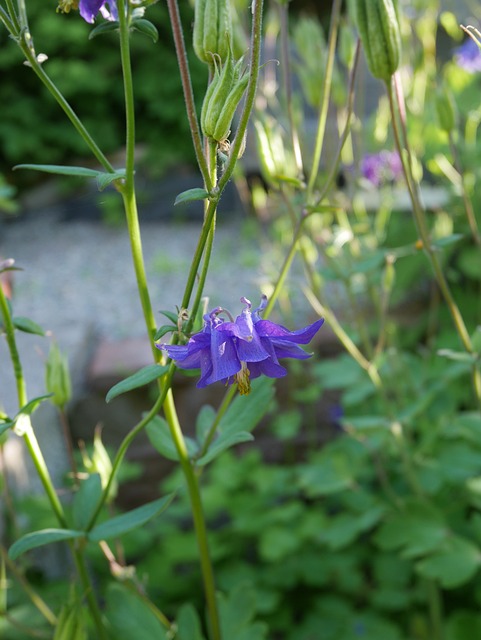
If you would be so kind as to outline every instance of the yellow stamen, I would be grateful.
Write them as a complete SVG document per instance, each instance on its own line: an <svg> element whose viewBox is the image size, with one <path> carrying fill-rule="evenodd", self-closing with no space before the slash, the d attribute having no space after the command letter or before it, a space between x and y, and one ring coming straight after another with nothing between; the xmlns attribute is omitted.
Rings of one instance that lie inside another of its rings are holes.
<svg viewBox="0 0 481 640"><path fill-rule="evenodd" d="M242 395L248 395L251 390L250 377L250 373L245 362L241 362L242 366L240 371L234 376L238 386L239 394Z"/></svg>

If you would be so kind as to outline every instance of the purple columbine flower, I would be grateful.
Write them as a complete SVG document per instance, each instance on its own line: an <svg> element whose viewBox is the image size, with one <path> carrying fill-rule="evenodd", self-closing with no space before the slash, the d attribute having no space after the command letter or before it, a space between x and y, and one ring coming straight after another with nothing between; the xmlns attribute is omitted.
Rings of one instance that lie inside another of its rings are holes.
<svg viewBox="0 0 481 640"><path fill-rule="evenodd" d="M398 180L402 175L402 166L400 157L397 151L382 150L378 153L366 154L361 161L361 172L364 178L370 182L373 186L378 187L382 184Z"/></svg>
<svg viewBox="0 0 481 640"><path fill-rule="evenodd" d="M224 309L219 306L204 316L204 327L202 331L193 335L186 345L155 345L160 349L165 350L178 367L184 369L201 369L201 376L196 387L201 388L218 381L228 384L237 383L241 396L250 392L250 379L264 375L274 378L285 376L288 372L279 362L280 358L306 359L311 356L297 345L309 343L323 323L321 319L300 330L292 332L282 326L267 320L261 319L260 314L266 306L267 298L263 296L261 305L251 313L251 302L245 298L240 299L246 305L243 311L234 321ZM223 313L228 316L229 321L222 317Z"/></svg>
<svg viewBox="0 0 481 640"><path fill-rule="evenodd" d="M477 44L472 38L468 38L463 44L456 48L454 56L454 60L459 67L464 69L469 72L473 73L481 71L481 52Z"/></svg>
<svg viewBox="0 0 481 640"><path fill-rule="evenodd" d="M118 15L117 11L116 0L79 0L79 8L80 14L86 22L93 23L96 15L100 12L103 17L108 20L118 20Z"/></svg>

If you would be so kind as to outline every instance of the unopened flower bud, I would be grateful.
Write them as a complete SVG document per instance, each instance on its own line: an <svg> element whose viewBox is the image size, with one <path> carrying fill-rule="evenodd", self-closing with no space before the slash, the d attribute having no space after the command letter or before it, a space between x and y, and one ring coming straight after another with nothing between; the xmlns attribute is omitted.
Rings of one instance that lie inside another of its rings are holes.
<svg viewBox="0 0 481 640"><path fill-rule="evenodd" d="M46 365L46 388L48 392L52 394L51 401L57 406L63 408L70 399L71 395L71 383L67 358L61 352L56 343L52 343Z"/></svg>
<svg viewBox="0 0 481 640"><path fill-rule="evenodd" d="M249 78L247 74L241 75L240 65L241 61L234 65L231 52L229 51L227 58L220 72L216 69L214 78L206 93L201 113L201 128L205 136L222 143L228 138L234 114L247 87Z"/></svg>
<svg viewBox="0 0 481 640"><path fill-rule="evenodd" d="M452 132L456 125L456 110L453 98L450 92L446 90L439 91L436 96L436 108L439 124L441 129L448 133Z"/></svg>
<svg viewBox="0 0 481 640"><path fill-rule="evenodd" d="M215 55L223 60L227 57L232 39L232 24L229 6L229 0L195 0L195 13L193 33L193 46L196 56L202 61L212 65Z"/></svg>
<svg viewBox="0 0 481 640"><path fill-rule="evenodd" d="M359 33L365 53L368 66L373 76L384 81L388 82L399 66L401 51L401 38L399 25L393 0L356 0L356 17Z"/></svg>

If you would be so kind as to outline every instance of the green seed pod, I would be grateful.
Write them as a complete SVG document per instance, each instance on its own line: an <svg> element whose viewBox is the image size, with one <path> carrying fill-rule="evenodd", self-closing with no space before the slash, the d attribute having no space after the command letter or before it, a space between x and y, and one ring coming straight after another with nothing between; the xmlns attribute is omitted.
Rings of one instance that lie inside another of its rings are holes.
<svg viewBox="0 0 481 640"><path fill-rule="evenodd" d="M202 106L200 119L201 127L202 131L205 132L205 128L206 118L210 101L219 81L220 77L220 73L216 65L215 69L214 76L207 89L204 98Z"/></svg>
<svg viewBox="0 0 481 640"><path fill-rule="evenodd" d="M436 108L438 119L441 129L450 134L455 129L456 123L456 107L451 93L445 89L437 92L436 99Z"/></svg>
<svg viewBox="0 0 481 640"><path fill-rule="evenodd" d="M369 69L374 77L388 82L399 66L401 53L401 38L399 25L395 8L392 0L356 0L356 17L359 33L364 49Z"/></svg>
<svg viewBox="0 0 481 640"><path fill-rule="evenodd" d="M63 408L71 397L71 382L67 358L60 350L54 341L51 346L46 365L46 388L49 393L53 394L51 400L58 407Z"/></svg>
<svg viewBox="0 0 481 640"><path fill-rule="evenodd" d="M202 61L208 64L212 64L213 56L218 55L223 61L228 54L231 40L232 40L232 23L230 13L229 0L195 0L195 12L193 34L193 48L198 58Z"/></svg>
<svg viewBox="0 0 481 640"><path fill-rule="evenodd" d="M234 114L248 85L249 77L247 74L240 78L236 83L229 94L219 117L216 123L213 135L213 139L219 142L223 141L228 138Z"/></svg>
<svg viewBox="0 0 481 640"><path fill-rule="evenodd" d="M208 137L213 137L215 127L219 119L227 99L234 85L234 66L230 50L214 89L210 95L206 107L205 116L203 122L201 117L201 124L204 135Z"/></svg>

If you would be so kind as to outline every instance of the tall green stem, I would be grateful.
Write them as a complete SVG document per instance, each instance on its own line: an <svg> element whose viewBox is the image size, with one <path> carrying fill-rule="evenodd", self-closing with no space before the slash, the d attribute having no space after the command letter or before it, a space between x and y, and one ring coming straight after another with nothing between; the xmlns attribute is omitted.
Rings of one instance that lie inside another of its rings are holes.
<svg viewBox="0 0 481 640"><path fill-rule="evenodd" d="M203 177L206 188L209 192L212 186L207 163L203 152L201 135L195 107L195 103L187 58L179 12L176 0L167 0L168 7L181 78L187 114L195 152L198 165Z"/></svg>
<svg viewBox="0 0 481 640"><path fill-rule="evenodd" d="M453 320L458 335L467 353L474 354L474 349L462 315L454 299L448 283L445 277L438 255L432 246L424 208L421 203L419 191L419 186L412 173L412 158L404 120L402 116L405 110L399 91L393 91L393 83L386 83L391 113L391 118L395 143L401 159L402 167L411 201L413 210L413 214L418 233L425 253L430 263L440 290ZM473 385L478 402L481 403L481 374L475 363L472 370ZM403 136L403 143L399 133L398 118L399 114L401 116Z"/></svg>
<svg viewBox="0 0 481 640"><path fill-rule="evenodd" d="M307 200L309 200L313 192L319 169L325 135L330 98L336 46L342 0L334 0L331 15L331 19L328 43L328 52L325 75L323 97L319 117L314 152L307 190Z"/></svg>

